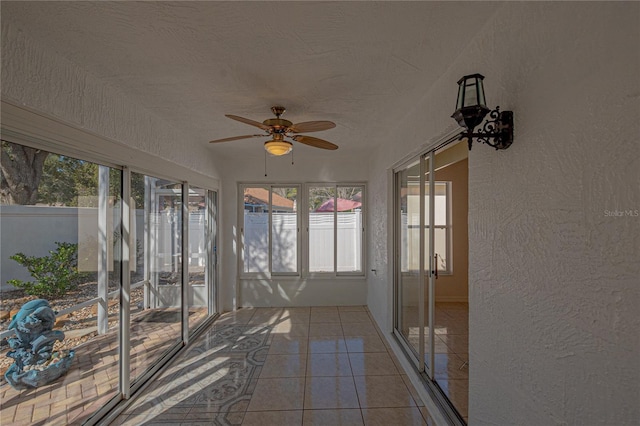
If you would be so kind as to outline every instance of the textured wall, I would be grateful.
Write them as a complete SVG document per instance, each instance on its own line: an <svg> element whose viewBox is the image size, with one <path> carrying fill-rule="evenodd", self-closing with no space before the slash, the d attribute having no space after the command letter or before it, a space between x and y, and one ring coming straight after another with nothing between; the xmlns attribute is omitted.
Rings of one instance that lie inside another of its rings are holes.
<svg viewBox="0 0 640 426"><path fill-rule="evenodd" d="M108 157L117 164L142 165L149 164L153 156L166 161L162 173L179 179L183 176L173 176L169 163L173 163L206 176L216 176L214 159L206 145L197 142L183 129L177 129L167 124L152 113L130 102L126 95L111 85L88 74L79 66L42 47L14 26L12 22L2 17L2 99L15 105L22 106L103 138L97 145L91 147L89 140L76 144L78 150L86 152L98 152ZM129 150L127 156L118 152L124 147L136 149L137 153ZM202 186L207 183L206 178L199 181Z"/></svg>
<svg viewBox="0 0 640 426"><path fill-rule="evenodd" d="M382 171L392 166L402 155L429 145L422 135L440 135L451 121L457 79L466 73L483 72L489 105L515 110L515 144L507 151L497 152L486 146L475 145L469 157L469 180L470 424L535 425L570 424L591 425L636 424L640 418L639 294L640 276L640 216L640 160L638 144L640 108L639 79L640 4L631 2L565 3L506 3L487 24L438 83L426 92L421 103L407 108L407 121L415 125L398 130L398 145L380 149L373 160L370 180L372 211L385 210L391 200ZM369 278L369 304L377 320L391 322L390 272L385 277ZM389 246L373 240L370 252L371 264L383 265L390 255ZM370 222L377 232L389 231L390 219L373 216Z"/></svg>
<svg viewBox="0 0 640 426"><path fill-rule="evenodd" d="M638 73L640 69L640 3L576 4L511 5L503 9L473 49L488 52L487 60L501 68L499 82L491 92L504 91L516 115L516 143L504 156L478 146L470 161L470 332L470 418L478 424L630 424L640 420L639 366L639 252L640 217L609 217L606 210L640 210L640 158L638 149L640 92Z"/></svg>

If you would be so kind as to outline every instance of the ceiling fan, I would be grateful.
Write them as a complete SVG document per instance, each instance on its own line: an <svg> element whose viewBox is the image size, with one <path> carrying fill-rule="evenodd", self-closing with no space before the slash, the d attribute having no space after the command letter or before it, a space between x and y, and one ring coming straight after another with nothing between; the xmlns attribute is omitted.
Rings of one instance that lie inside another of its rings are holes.
<svg viewBox="0 0 640 426"><path fill-rule="evenodd" d="M311 121L294 124L290 121L279 117L287 110L282 106L274 106L270 109L277 118L265 119L262 123L235 115L224 115L227 117L237 121L257 127L265 131L265 134L258 134L238 136L214 140L209 143L218 143L256 137L269 137L273 138L264 143L266 151L273 155L280 156L289 153L293 148L293 144L285 139L286 137L303 144L318 148L330 150L336 150L338 146L325 140L310 136L301 135L297 133L313 132L327 130L336 127L335 123L328 121Z"/></svg>

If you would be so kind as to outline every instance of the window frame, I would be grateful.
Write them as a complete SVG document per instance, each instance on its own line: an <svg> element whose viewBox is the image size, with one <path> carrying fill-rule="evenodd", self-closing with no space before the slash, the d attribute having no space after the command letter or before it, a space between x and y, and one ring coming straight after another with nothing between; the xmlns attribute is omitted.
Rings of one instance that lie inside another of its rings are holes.
<svg viewBox="0 0 640 426"><path fill-rule="evenodd" d="M445 194L446 214L445 212L446 221L445 225L433 225L434 232L438 229L444 229L445 231L446 269L438 269L438 274L448 276L453 274L453 260L452 233L453 229L452 222L452 181L434 181L435 185L445 185ZM425 225L425 230L428 232L430 225Z"/></svg>
<svg viewBox="0 0 640 426"><path fill-rule="evenodd" d="M261 277L265 278L280 277L298 277L302 276L302 263L301 259L302 255L301 228L301 208L300 197L303 190L303 185L298 183L238 183L238 221L240 229L239 235L240 241L241 253L239 257L238 267L239 273L241 278L254 278ZM273 204L272 200L273 190L279 188L297 188L296 205L296 218L297 222L296 239L296 272L273 272L273 212ZM251 272L245 271L245 246L244 242L245 236L245 224L244 191L248 188L264 188L269 192L267 229L268 241L268 252L267 271L261 272Z"/></svg>
<svg viewBox="0 0 640 426"><path fill-rule="evenodd" d="M240 230L238 234L238 247L240 247L237 270L240 279L254 279L258 278L271 279L276 277L285 279L306 278L316 278L325 279L338 278L345 279L366 277L366 182L316 182L308 183L278 182L239 182L238 186L238 226ZM333 271L323 272L310 272L309 267L310 260L309 214L309 189L316 186L325 187L335 187L337 196L337 189L341 187L359 187L362 191L362 211L360 237L361 246L359 259L360 271L337 271L337 229L336 224L338 212L334 212L334 266ZM297 234L297 272L272 272L273 249L272 244L272 221L271 196L273 188L297 188L298 192L296 200L297 206L296 210L298 227ZM244 211L244 192L246 188L266 188L270 193L268 229L269 235L268 272L246 272L245 268L244 241L245 234Z"/></svg>
<svg viewBox="0 0 640 426"><path fill-rule="evenodd" d="M365 276L366 264L365 265L366 254L366 184L361 182L313 182L304 185L305 204L304 209L305 213L304 217L305 221L304 225L306 240L304 244L306 251L304 256L305 262L305 271L307 276L313 278L359 277ZM333 271L310 271L310 251L309 206L309 196L311 187L333 187L335 191L334 200L334 206L338 195L338 188L345 187L360 187L362 190L361 201L362 216L361 220L360 241L361 246L359 264L360 262L360 271L338 271L338 240L337 235L338 231L337 222L337 211L334 211L334 220L333 227L334 235L333 242L334 248L333 253L334 257L333 264Z"/></svg>

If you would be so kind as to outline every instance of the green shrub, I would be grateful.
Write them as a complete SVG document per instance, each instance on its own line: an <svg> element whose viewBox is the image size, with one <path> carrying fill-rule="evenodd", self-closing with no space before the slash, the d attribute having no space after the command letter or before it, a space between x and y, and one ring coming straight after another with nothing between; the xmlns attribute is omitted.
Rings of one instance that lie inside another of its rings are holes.
<svg viewBox="0 0 640 426"><path fill-rule="evenodd" d="M27 294L39 297L58 297L63 295L68 291L74 289L82 275L78 271L77 264L78 244L55 242L57 249L50 251L50 255L41 257L27 256L22 253L17 253L10 258L26 268L34 279L36 281L25 281L13 279L6 282L24 290Z"/></svg>

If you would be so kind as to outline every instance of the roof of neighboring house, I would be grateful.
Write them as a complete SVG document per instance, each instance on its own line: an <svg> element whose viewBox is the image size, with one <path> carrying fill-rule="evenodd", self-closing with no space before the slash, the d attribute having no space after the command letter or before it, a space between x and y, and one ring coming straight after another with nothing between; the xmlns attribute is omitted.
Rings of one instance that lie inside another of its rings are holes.
<svg viewBox="0 0 640 426"><path fill-rule="evenodd" d="M362 206L362 202L358 201L340 198L337 198L337 212L349 211L353 210ZM319 206L315 211L318 212L333 212L335 209L335 202L333 198L330 198Z"/></svg>
<svg viewBox="0 0 640 426"><path fill-rule="evenodd" d="M244 193L244 204L258 204L269 205L269 191L264 188L245 188ZM294 201L283 197L275 193L272 193L272 204L274 208L281 208L289 210L294 210Z"/></svg>

